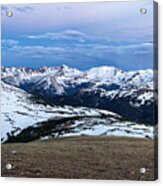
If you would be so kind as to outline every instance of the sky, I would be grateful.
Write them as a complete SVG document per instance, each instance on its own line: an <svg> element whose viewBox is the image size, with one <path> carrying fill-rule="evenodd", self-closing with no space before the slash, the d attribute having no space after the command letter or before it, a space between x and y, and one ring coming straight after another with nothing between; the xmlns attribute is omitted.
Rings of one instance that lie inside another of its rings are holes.
<svg viewBox="0 0 163 186"><path fill-rule="evenodd" d="M43 66L59 66L63 64L82 70L86 70L94 67L107 65L116 67L125 70L133 70L153 68L153 2L149 0L130 2L108 2L86 3L65 3L53 4L5 5L1 6L2 22L2 66L25 66L35 68ZM6 17L6 11L10 9L13 13L13 17ZM140 14L140 8L146 8L147 12L146 14Z"/></svg>

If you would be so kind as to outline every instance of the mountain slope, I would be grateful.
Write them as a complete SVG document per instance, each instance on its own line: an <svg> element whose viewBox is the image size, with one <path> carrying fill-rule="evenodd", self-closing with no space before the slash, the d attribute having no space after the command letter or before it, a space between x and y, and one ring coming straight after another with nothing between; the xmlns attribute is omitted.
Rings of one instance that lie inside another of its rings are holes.
<svg viewBox="0 0 163 186"><path fill-rule="evenodd" d="M95 109L91 109L82 107L74 108L70 106L58 107L60 106L50 106L46 104L41 100L38 100L34 98L29 94L24 91L12 86L2 83L2 87L1 96L2 98L1 103L2 115L1 119L2 127L2 133L1 137L3 142L24 142L31 141L35 139L45 139L51 137L69 136L80 135L109 135L139 137L143 138L148 137L153 138L153 127L148 127L144 125L139 125L132 122L126 121L118 115L108 111Z"/></svg>

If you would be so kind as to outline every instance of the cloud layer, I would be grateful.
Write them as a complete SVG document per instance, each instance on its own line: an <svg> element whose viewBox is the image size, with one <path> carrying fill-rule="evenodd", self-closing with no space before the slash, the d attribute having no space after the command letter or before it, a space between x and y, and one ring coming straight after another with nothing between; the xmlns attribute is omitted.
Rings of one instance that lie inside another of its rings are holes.
<svg viewBox="0 0 163 186"><path fill-rule="evenodd" d="M115 3L109 2L110 3L71 3L53 4L21 5L2 6L2 59L3 65L12 66L30 66L35 67L43 65L53 66L58 65L65 64L82 69L87 69L94 66L106 65L110 65L125 69L126 70L152 68L153 66L153 3L135 2L136 3L127 2L123 3L119 2ZM14 14L10 19L3 13L7 10L12 10ZM146 15L140 14L140 8L145 7L148 10Z"/></svg>

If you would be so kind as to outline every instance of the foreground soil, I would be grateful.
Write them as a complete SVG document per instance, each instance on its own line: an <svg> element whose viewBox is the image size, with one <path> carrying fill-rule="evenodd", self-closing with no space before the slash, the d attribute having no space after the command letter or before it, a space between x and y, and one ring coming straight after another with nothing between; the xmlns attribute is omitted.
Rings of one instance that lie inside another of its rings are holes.
<svg viewBox="0 0 163 186"><path fill-rule="evenodd" d="M1 174L5 177L44 177L51 178L94 179L116 179L145 180L155 180L157 176L156 175L154 145L154 141L149 139L136 139L132 138L110 137L75 137L71 138L66 138L43 141L36 141L28 143L18 143L2 144L2 150L1 157L2 155ZM140 168L146 168L146 174L140 174ZM12 167L10 170L6 169L6 164L11 163Z"/></svg>

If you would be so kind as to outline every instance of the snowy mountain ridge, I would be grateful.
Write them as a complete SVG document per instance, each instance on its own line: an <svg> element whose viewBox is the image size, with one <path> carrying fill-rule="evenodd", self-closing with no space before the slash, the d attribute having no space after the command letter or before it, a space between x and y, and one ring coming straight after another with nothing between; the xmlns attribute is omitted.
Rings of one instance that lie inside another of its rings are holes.
<svg viewBox="0 0 163 186"><path fill-rule="evenodd" d="M75 83L80 83L90 81L88 82L95 81L99 81L103 83L104 82L109 84L109 83L113 84L114 83L121 85L123 88L123 84L127 85L131 83L132 83L132 85L140 86L147 85L150 87L148 88L153 88L153 83L152 85L153 77L153 71L152 69L133 71L129 71L129 72L118 69L114 67L106 66L99 67L95 67L89 70L85 71L81 71L74 68L69 67L65 65L63 65L59 67L44 67L36 69L29 68L25 67L15 68L17 67L2 67L2 79L6 80L6 78L13 77L15 80L15 85L19 85L22 81L30 81L34 82L43 78L47 78L53 76L57 78L59 82L66 80L70 80L74 82Z"/></svg>

